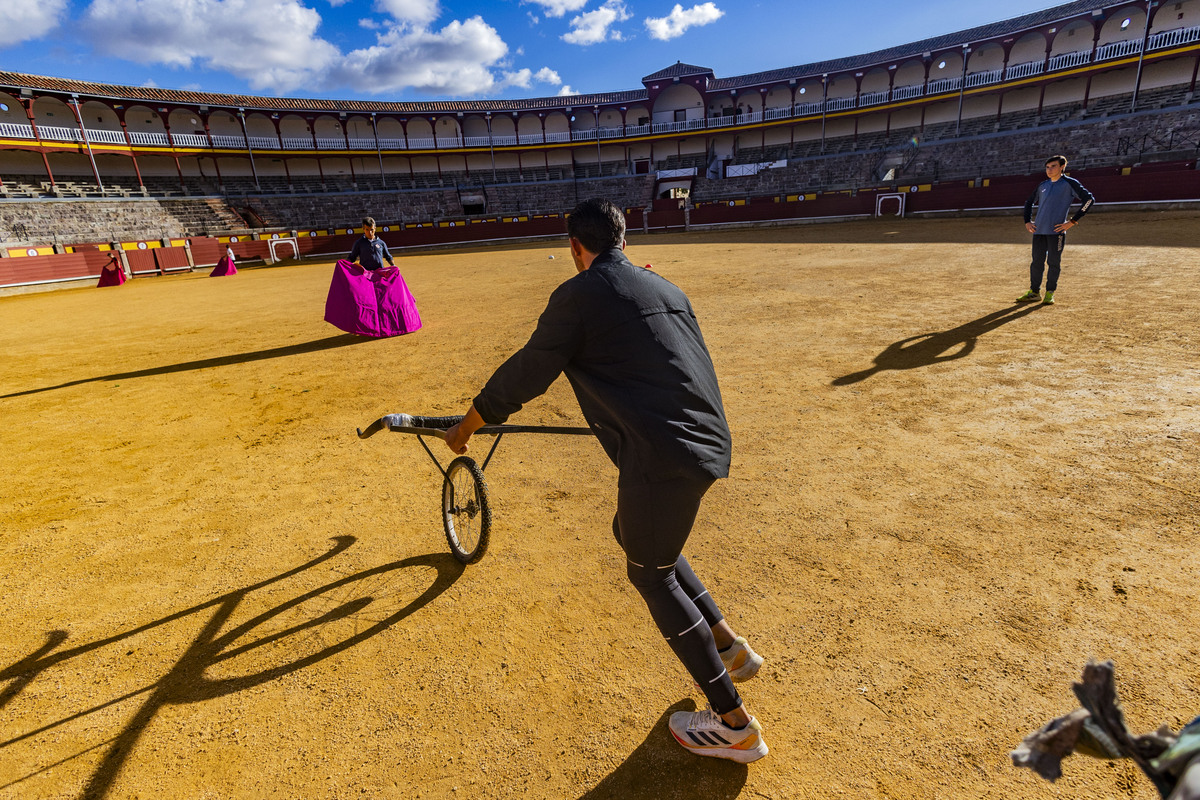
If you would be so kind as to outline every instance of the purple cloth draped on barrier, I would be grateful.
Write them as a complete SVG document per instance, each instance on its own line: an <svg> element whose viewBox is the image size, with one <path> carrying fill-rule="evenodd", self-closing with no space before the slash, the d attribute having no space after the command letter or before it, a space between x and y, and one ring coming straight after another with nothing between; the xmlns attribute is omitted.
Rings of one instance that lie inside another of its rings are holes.
<svg viewBox="0 0 1200 800"><path fill-rule="evenodd" d="M210 273L209 277L233 275L237 274L237 270L232 260L227 255L219 261L214 269Z"/></svg>
<svg viewBox="0 0 1200 800"><path fill-rule="evenodd" d="M100 287L121 285L127 280L119 260L114 256L102 270L97 285L98 289Z"/></svg>
<svg viewBox="0 0 1200 800"><path fill-rule="evenodd" d="M392 267L371 271L345 260L339 260L335 267L326 303L324 320L349 333L373 337L386 337L414 332L420 328L422 324L414 298L398 268Z"/></svg>

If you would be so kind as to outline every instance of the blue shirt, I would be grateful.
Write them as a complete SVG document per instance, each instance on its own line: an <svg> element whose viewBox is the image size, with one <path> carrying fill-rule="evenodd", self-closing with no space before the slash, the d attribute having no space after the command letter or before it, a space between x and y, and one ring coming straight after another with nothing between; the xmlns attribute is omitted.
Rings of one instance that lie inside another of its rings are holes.
<svg viewBox="0 0 1200 800"><path fill-rule="evenodd" d="M1055 226L1067 221L1071 205L1076 197L1083 204L1071 219L1076 222L1088 212L1094 203L1094 196L1076 180L1064 175L1056 181L1046 179L1037 187L1025 204L1024 217L1026 223L1034 221L1036 226L1035 235L1056 235ZM1033 205L1037 205L1036 220L1033 216Z"/></svg>
<svg viewBox="0 0 1200 800"><path fill-rule="evenodd" d="M349 257L350 261L358 260L365 270L376 270L382 268L385 259L389 265L394 265L393 259L386 245L378 235L373 239L369 239L364 235L355 243Z"/></svg>

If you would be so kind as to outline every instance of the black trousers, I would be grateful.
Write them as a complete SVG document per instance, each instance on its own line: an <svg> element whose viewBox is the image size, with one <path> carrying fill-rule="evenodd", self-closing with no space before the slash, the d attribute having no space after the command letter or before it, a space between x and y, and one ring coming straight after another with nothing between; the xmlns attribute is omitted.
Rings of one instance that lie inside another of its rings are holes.
<svg viewBox="0 0 1200 800"><path fill-rule="evenodd" d="M1032 259L1030 267L1030 289L1037 293L1041 287L1043 272L1047 264L1049 268L1046 277L1046 290L1052 292L1056 290L1061 267L1061 260L1062 252L1065 246L1065 233L1047 235L1034 235L1032 245Z"/></svg>
<svg viewBox="0 0 1200 800"><path fill-rule="evenodd" d="M619 486L616 516L613 521L613 531L627 558L627 572L629 579L645 601L656 625L686 669L705 694L714 711L722 715L736 709L742 702L717 652L711 627L724 619L713 599L681 553L711 480L676 479L659 483Z"/></svg>

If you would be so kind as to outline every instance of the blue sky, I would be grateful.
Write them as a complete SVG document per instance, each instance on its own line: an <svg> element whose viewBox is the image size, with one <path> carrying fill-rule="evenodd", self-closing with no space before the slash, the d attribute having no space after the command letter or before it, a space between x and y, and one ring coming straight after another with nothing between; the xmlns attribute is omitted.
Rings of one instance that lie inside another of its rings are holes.
<svg viewBox="0 0 1200 800"><path fill-rule="evenodd" d="M724 77L864 53L1052 7L1055 3L1015 0L1003 4L978 0L925 0L920 3L868 0L851 3L770 0L383 0L0 0L0 70L139 86L315 98L414 100L543 97L641 88L640 78L678 61L705 66Z"/></svg>

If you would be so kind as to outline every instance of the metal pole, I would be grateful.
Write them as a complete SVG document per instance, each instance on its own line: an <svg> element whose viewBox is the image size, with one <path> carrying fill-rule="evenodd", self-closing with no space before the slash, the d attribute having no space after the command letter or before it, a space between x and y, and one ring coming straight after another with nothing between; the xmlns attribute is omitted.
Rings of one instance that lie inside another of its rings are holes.
<svg viewBox="0 0 1200 800"><path fill-rule="evenodd" d="M823 89L822 110L822 124L821 147L821 153L825 153L826 125L827 96L828 84L828 74L824 74L822 80Z"/></svg>
<svg viewBox="0 0 1200 800"><path fill-rule="evenodd" d="M1146 5L1146 18L1142 45L1140 49L1137 70L1130 108L1131 113L1136 110L1137 95L1139 90L1145 52L1148 42L1148 38L1150 22L1151 10L1155 3L1151 0L1147 0Z"/></svg>
<svg viewBox="0 0 1200 800"><path fill-rule="evenodd" d="M970 48L967 44L962 45L963 50L962 55L963 62L962 69L962 73L960 77L960 92L956 125L956 136L960 134L963 103L963 99L965 90L965 79L967 72L967 61Z"/></svg>
<svg viewBox="0 0 1200 800"><path fill-rule="evenodd" d="M252 171L257 189L261 190L261 186L258 178L249 136L245 118L244 109L239 109L238 116L242 125L248 153L249 154Z"/></svg>
<svg viewBox="0 0 1200 800"><path fill-rule="evenodd" d="M487 125L489 144L489 149L493 173L493 182L497 184L498 180L494 156L494 145L492 137L492 130L490 125L491 121L491 114L489 113L485 115L485 120Z"/></svg>
<svg viewBox="0 0 1200 800"><path fill-rule="evenodd" d="M72 100L74 104L74 109L83 139L86 146L93 171L94 176L101 193L103 196L104 188L97 167L87 131L82 119L81 107L77 96L72 96Z"/></svg>
<svg viewBox="0 0 1200 800"><path fill-rule="evenodd" d="M383 183L383 186L386 190L386 176L384 170L384 165L382 159L381 148L378 133L376 119L376 114L372 112L371 118L379 162L381 175L381 179Z"/></svg>

